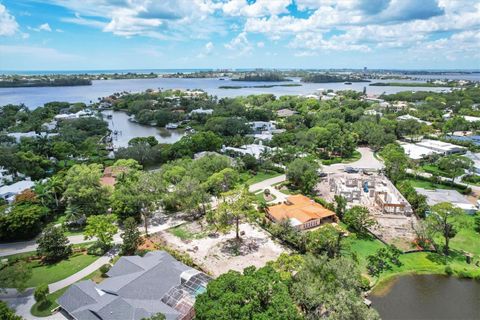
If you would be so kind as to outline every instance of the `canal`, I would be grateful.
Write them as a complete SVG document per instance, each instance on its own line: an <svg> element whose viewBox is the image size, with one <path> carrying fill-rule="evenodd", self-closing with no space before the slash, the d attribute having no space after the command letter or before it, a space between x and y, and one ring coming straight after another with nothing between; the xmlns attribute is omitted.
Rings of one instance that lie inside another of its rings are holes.
<svg viewBox="0 0 480 320"><path fill-rule="evenodd" d="M476 320L480 319L480 281L437 275L409 275L399 277L391 282L387 287L372 293L369 298L372 302L373 307L378 311L382 319L386 320L399 319L449 319Z"/></svg>

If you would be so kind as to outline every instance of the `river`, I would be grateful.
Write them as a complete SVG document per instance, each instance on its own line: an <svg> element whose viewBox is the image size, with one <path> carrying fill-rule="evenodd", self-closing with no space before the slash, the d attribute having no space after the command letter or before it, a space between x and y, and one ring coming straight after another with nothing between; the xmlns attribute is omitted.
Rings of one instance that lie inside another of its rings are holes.
<svg viewBox="0 0 480 320"><path fill-rule="evenodd" d="M368 94L394 93L402 91L441 91L447 88L398 87L390 86L385 87L375 86L369 86L369 82L347 84L341 83L300 83L300 79L296 78L289 82L244 82L232 81L228 79L222 80L214 78L200 79L160 78L153 79L98 80L92 81L92 86L46 87L8 88L0 88L0 106L8 104L18 104L23 103L32 109L51 101L82 102L86 103L95 102L98 98L110 95L116 92L140 92L149 89L201 89L212 95L219 97L228 97L243 96L253 94L270 93L278 96L285 95L314 94L318 89L349 90L363 91L364 86ZM248 86L290 84L297 83L302 86L283 87L261 88L219 89L220 86ZM394 82L416 82L411 80L394 81ZM370 83L381 81L374 80Z"/></svg>
<svg viewBox="0 0 480 320"><path fill-rule="evenodd" d="M449 319L476 320L480 319L480 281L436 275L408 275L399 277L392 282L389 287L376 294L374 292L369 298L372 302L373 307L378 311L382 319L386 320L409 319L430 319L434 320Z"/></svg>
<svg viewBox="0 0 480 320"><path fill-rule="evenodd" d="M170 144L180 140L183 135L185 134L183 130L169 130L152 126L143 125L130 121L127 113L119 111L112 111L109 110L101 112L105 115L104 120L108 122L108 127L113 132L117 132L117 134L112 135L113 139L113 143L116 148L128 146L128 141L136 137L144 137L153 136L161 143ZM112 115L112 117L108 119L107 115Z"/></svg>

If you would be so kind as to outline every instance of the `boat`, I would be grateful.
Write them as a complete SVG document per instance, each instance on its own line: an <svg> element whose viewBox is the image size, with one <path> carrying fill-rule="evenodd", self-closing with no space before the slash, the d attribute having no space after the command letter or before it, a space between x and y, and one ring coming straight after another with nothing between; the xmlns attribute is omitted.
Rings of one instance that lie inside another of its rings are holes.
<svg viewBox="0 0 480 320"><path fill-rule="evenodd" d="M352 82L344 82L345 85L352 85Z"/></svg>
<svg viewBox="0 0 480 320"><path fill-rule="evenodd" d="M169 123L164 127L167 129L176 129L180 126L176 123Z"/></svg>

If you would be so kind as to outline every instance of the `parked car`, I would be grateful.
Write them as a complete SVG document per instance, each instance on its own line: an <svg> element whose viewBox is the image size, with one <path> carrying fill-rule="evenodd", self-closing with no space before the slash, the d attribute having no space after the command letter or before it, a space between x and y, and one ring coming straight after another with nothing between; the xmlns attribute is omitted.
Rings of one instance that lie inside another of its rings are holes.
<svg viewBox="0 0 480 320"><path fill-rule="evenodd" d="M328 176L328 174L324 172L319 172L318 175L318 177L323 178Z"/></svg>
<svg viewBox="0 0 480 320"><path fill-rule="evenodd" d="M344 170L344 172L349 173L349 174L352 173L358 173L359 171L359 169L357 168L350 167L346 167Z"/></svg>

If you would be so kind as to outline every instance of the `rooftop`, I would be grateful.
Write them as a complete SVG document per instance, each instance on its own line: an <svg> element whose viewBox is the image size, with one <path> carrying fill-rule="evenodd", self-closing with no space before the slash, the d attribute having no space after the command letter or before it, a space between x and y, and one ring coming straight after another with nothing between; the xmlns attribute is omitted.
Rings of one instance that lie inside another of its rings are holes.
<svg viewBox="0 0 480 320"><path fill-rule="evenodd" d="M268 210L269 214L278 221L288 219L294 223L294 225L302 224L311 220L324 218L334 216L334 212L326 208L307 197L302 195L294 195L288 197L286 202L281 204L269 207Z"/></svg>
<svg viewBox="0 0 480 320"><path fill-rule="evenodd" d="M148 252L144 257L136 256L127 256L121 257L108 273L109 278L97 285L91 280L82 281L71 286L58 300L59 305L75 319L85 319L106 320L125 319L140 320L161 312L168 319L181 319L192 310L196 295L204 291L210 278L204 274L183 264L164 251Z"/></svg>

